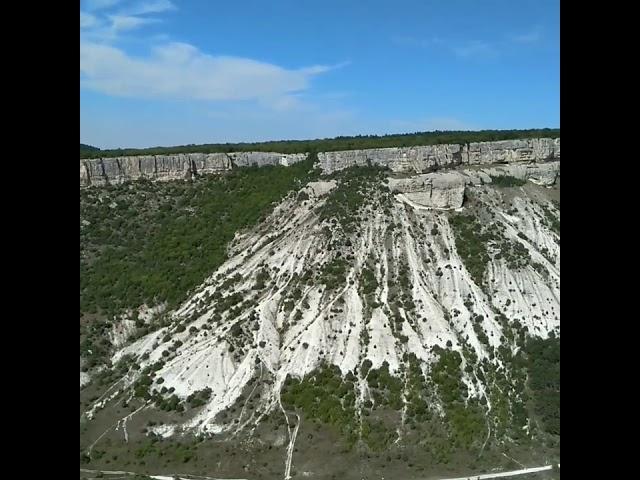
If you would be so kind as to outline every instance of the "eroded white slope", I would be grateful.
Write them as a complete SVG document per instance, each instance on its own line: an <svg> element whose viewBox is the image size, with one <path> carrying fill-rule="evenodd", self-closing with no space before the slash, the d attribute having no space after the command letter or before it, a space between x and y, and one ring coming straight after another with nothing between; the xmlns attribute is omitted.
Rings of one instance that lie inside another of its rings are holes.
<svg viewBox="0 0 640 480"><path fill-rule="evenodd" d="M278 407L279 391L287 375L302 378L324 362L338 366L344 375L354 371L367 358L375 369L387 363L392 374L399 375L404 353L412 353L423 362L424 373L434 357L433 346L462 350L464 344L481 359L489 358L489 350L503 343L503 332L495 314L502 313L509 319L518 319L533 335L544 336L559 326L559 237L544 224L545 213L539 199L530 198L524 189L509 202L504 203L498 190L478 187L476 198L500 225L507 240L523 244L533 261L542 266L509 270L504 259L492 260L485 271L488 287L475 284L458 252L447 212L413 208L404 202L395 200L388 210L365 205L354 233L339 237L317 213L336 182L318 182L303 189L310 198L301 201L295 193L286 198L261 225L236 237L228 260L201 285L172 315L173 325L147 335L115 354L114 361L129 353L136 356L142 368L160 361L164 362L154 377L182 399L205 388L211 389L210 401L183 425L164 426L157 433L168 435L184 428L216 433L234 427L221 421L218 414L237 402L242 392L252 392L251 381L269 374L274 381L262 386L258 408L248 424L255 423L263 413ZM318 280L327 266L338 257L347 259L346 281L329 287ZM402 294L409 296L415 308L408 309L398 300L399 275L407 276L410 287ZM373 270L377 285L370 297L363 294L363 269ZM465 380L471 395L482 395L485 388L465 372ZM480 315L488 343L481 341L473 327L474 317ZM256 288L258 274L269 274L263 288ZM236 295L238 301L220 309L221 304ZM363 399L366 382L359 381L359 397ZM134 377L122 383L123 389L132 384ZM543 206L558 214L551 202Z"/></svg>

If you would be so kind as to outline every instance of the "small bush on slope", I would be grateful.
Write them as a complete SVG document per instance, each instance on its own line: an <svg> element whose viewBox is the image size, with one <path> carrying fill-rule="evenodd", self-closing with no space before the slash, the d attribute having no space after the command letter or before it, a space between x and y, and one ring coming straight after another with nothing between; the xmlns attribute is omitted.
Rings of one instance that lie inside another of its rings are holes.
<svg viewBox="0 0 640 480"><path fill-rule="evenodd" d="M482 232L482 228L479 222L473 217L469 215L452 215L449 220L455 236L456 248L466 267L474 281L478 285L482 285L486 266L490 259L486 244L487 238Z"/></svg>
<svg viewBox="0 0 640 480"><path fill-rule="evenodd" d="M491 176L492 182L493 185L499 187L515 187L522 186L526 184L526 180L519 179L515 177L508 175L502 176Z"/></svg>
<svg viewBox="0 0 640 480"><path fill-rule="evenodd" d="M438 394L442 401L447 421L452 432L452 441L455 446L468 449L475 446L479 448L486 435L486 425L483 410L475 399L467 399L467 388L462 379L461 363L462 359L459 353L455 351L436 348L436 353L439 353L439 360L433 365L432 376L434 382L438 388Z"/></svg>
<svg viewBox="0 0 640 480"><path fill-rule="evenodd" d="M295 408L300 409L308 419L317 419L336 428L346 439L349 444L353 444L357 437L357 424L355 410L355 387L352 379L347 378L343 379L338 367L334 365L330 366L324 365L308 374L301 380L288 377L284 385L281 395L282 401L286 408L291 409Z"/></svg>
<svg viewBox="0 0 640 480"><path fill-rule="evenodd" d="M359 220L358 215L361 208L367 204L375 208L376 197L373 191L380 190L385 192L389 189L382 185L385 169L371 166L352 167L336 173L331 176L339 180L338 186L328 195L326 202L320 210L320 219L336 219L346 233L353 233ZM379 197L384 201L390 201L388 195Z"/></svg>

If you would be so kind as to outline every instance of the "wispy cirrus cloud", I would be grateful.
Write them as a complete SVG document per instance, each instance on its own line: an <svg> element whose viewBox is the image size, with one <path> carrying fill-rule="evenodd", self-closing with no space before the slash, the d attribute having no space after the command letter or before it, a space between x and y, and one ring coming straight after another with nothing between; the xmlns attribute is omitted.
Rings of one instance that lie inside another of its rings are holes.
<svg viewBox="0 0 640 480"><path fill-rule="evenodd" d="M483 41L474 40L459 46L453 47L453 51L458 57L467 58L483 59L496 57L499 53L498 48L493 44Z"/></svg>
<svg viewBox="0 0 640 480"><path fill-rule="evenodd" d="M401 46L404 46L426 48L434 46L443 44L444 40L441 38L436 36L428 38L423 38L408 36L395 36L391 39L394 44Z"/></svg>
<svg viewBox="0 0 640 480"><path fill-rule="evenodd" d="M461 41L457 40L448 40L438 36L434 36L426 38L407 36L401 36L399 37L392 37L392 43L401 46L414 48L435 49L449 53L461 58L476 59L484 59L496 57L499 53L499 48L497 44L485 41L477 40Z"/></svg>
<svg viewBox="0 0 640 480"><path fill-rule="evenodd" d="M154 13L159 13L167 11L176 10L176 6L169 0L150 0L131 4L120 12L124 15L142 15Z"/></svg>
<svg viewBox="0 0 640 480"><path fill-rule="evenodd" d="M132 30L140 27L147 24L155 23L160 22L160 19L154 18L148 18L136 16L128 15L111 15L108 17L111 21L110 28L114 34L123 31Z"/></svg>
<svg viewBox="0 0 640 480"><path fill-rule="evenodd" d="M541 27L537 26L526 32L512 35L509 37L512 42L523 44L533 44L541 41L543 37L543 33Z"/></svg>
<svg viewBox="0 0 640 480"><path fill-rule="evenodd" d="M150 17L151 14L157 14L176 9L175 5L169 0L152 0L124 3L120 0L95 0L86 3L85 10L80 11L80 26L82 34L95 40L112 41L116 40L121 32L134 30L147 25L163 21L156 17Z"/></svg>
<svg viewBox="0 0 640 480"><path fill-rule="evenodd" d="M400 36L392 37L391 40L395 45L404 47L428 49L436 49L440 51L448 52L460 58L477 60L490 59L498 57L507 51L513 50L513 44L528 45L532 45L540 42L543 38L542 28L539 25L527 31L516 34L504 35L502 39L484 40L477 39L463 40L446 39L439 36L424 37L406 36Z"/></svg>

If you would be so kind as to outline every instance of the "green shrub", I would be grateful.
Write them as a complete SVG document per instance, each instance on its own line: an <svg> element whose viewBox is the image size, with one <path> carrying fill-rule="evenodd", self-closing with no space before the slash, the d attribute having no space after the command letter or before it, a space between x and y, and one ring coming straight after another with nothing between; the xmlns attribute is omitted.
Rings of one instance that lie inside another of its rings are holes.
<svg viewBox="0 0 640 480"><path fill-rule="evenodd" d="M522 186L526 184L526 180L521 179L508 175L502 175L500 176L491 176L492 182L493 185L499 187L515 187Z"/></svg>

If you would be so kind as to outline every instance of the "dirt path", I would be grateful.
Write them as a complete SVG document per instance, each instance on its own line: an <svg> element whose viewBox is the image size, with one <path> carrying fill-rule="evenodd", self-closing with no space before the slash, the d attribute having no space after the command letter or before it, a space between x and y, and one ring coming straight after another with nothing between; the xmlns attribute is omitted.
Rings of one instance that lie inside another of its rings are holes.
<svg viewBox="0 0 640 480"><path fill-rule="evenodd" d="M296 425L292 433L287 412L283 408L280 396L280 392L278 390L277 398L278 404L285 418L287 425L287 429L289 436L289 444L287 448L287 452L285 462L285 467L284 480L290 480L291 478L290 472L291 466L294 447L296 438L300 424L300 416L296 413L297 420Z"/></svg>
<svg viewBox="0 0 640 480"><path fill-rule="evenodd" d="M518 470L477 475L473 475L461 477L440 479L441 480L481 480L505 477L509 477L514 476L544 471L552 470L553 466L548 464L547 466L526 468ZM558 468L560 465L558 463Z"/></svg>
<svg viewBox="0 0 640 480"><path fill-rule="evenodd" d="M95 474L101 473L105 475L126 475L130 476L137 475L144 475L157 480L172 480L179 478L182 480L248 480L243 478L227 478L225 479L221 478L204 476L181 474L155 475L141 474L140 472L120 471L97 470L83 469L81 468L79 472Z"/></svg>
<svg viewBox="0 0 640 480"><path fill-rule="evenodd" d="M126 429L126 421L141 410L147 406L150 403L148 402L133 412L120 419L114 424L109 427L87 448L87 454L90 458L92 450L97 443L112 429L118 430L122 422L124 422L123 426L124 428L124 434L126 442L128 443L128 435Z"/></svg>
<svg viewBox="0 0 640 480"><path fill-rule="evenodd" d="M298 431L300 424L300 416L296 413L297 422L292 435L291 434L291 439L287 451L287 455L285 475L285 480L291 479L290 471L291 467L293 452L296 439Z"/></svg>

